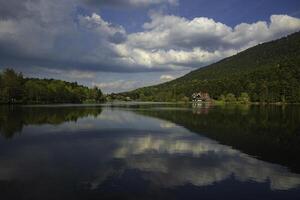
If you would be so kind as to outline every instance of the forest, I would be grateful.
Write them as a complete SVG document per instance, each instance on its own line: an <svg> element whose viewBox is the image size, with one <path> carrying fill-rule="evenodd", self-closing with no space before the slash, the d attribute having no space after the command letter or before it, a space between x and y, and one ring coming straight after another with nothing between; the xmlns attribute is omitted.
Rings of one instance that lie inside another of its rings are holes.
<svg viewBox="0 0 300 200"><path fill-rule="evenodd" d="M105 101L105 97L100 89L96 87L90 88L80 85L75 82L72 83L64 81L51 79L26 78L20 73L15 72L13 69L5 69L0 75L0 104L41 104L64 103L97 103Z"/></svg>
<svg viewBox="0 0 300 200"><path fill-rule="evenodd" d="M300 31L284 38L266 43L260 44L216 63L195 70L182 77L169 82L154 86L140 88L132 91L119 94L119 96L129 97L131 99L145 101L187 101L191 100L191 95L196 92L204 92L209 93L210 97L216 100L225 101L236 101L246 95L251 102L275 103L279 102L288 103L300 103Z"/></svg>

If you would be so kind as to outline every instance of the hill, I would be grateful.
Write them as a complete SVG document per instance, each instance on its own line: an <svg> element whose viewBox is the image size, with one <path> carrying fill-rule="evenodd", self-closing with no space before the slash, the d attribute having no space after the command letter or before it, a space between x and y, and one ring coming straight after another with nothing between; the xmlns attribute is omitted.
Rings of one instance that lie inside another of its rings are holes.
<svg viewBox="0 0 300 200"><path fill-rule="evenodd" d="M237 97L243 93L247 93L253 102L300 102L300 31L281 39L257 45L244 51L213 64L196 70L189 73L182 77L166 83L148 87L140 88L130 92L121 93L120 96L127 96L132 99L146 101L173 101L188 100L194 92L207 92L214 99L224 98L227 94L231 93Z"/></svg>

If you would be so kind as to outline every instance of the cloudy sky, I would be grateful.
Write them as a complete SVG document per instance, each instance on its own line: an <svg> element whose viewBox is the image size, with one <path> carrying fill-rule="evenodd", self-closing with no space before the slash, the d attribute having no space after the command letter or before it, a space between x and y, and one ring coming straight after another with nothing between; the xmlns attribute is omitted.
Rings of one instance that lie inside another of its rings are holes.
<svg viewBox="0 0 300 200"><path fill-rule="evenodd" d="M0 70L9 67L21 71L27 76L63 79L69 81L75 81L90 86L99 86L106 93L130 90L139 87L168 81L185 74L192 70L214 62L260 43L272 40L300 30L300 0L254 0L250 1L236 0L92 0L0 0Z"/></svg>

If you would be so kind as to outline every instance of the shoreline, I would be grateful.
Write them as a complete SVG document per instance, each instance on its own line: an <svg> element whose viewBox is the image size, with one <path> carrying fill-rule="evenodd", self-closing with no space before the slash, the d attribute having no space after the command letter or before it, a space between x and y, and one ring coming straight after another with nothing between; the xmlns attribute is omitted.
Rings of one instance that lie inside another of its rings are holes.
<svg viewBox="0 0 300 200"><path fill-rule="evenodd" d="M223 105L275 105L279 106L292 105L300 105L300 102L298 103L275 102L268 102L270 103L262 102L250 102L246 103L240 102L226 102L214 100L212 101L207 102L203 101L201 102L193 101L185 102L181 101L173 102L160 102L152 101L154 102L148 101L113 101L89 103L84 102L82 103L72 103L68 102L62 103L0 103L0 106L61 106L65 105L74 106L91 105L89 106L98 105L107 105L128 104L182 104L202 104Z"/></svg>

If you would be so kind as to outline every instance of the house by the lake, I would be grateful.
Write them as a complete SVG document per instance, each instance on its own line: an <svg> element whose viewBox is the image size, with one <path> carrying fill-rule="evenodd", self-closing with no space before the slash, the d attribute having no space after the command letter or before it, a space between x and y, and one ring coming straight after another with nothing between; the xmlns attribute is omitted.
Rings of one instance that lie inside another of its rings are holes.
<svg viewBox="0 0 300 200"><path fill-rule="evenodd" d="M196 92L198 93L193 93L192 96L192 100L196 102L206 102L211 101L211 99L208 93L206 92Z"/></svg>

